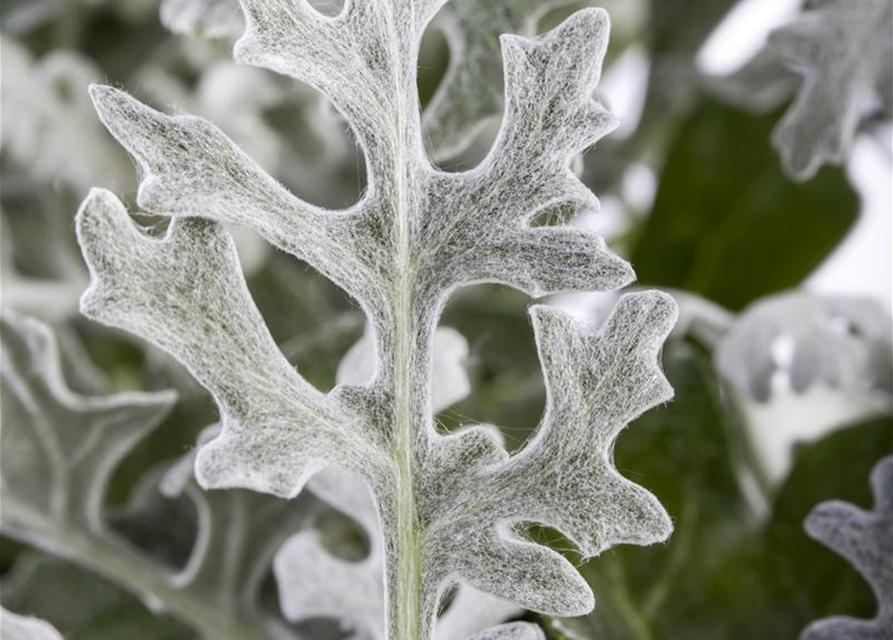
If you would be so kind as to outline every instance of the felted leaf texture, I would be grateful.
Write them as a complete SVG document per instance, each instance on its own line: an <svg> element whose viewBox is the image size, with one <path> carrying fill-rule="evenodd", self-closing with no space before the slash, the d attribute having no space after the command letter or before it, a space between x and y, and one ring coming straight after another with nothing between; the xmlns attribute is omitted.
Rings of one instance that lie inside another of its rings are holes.
<svg viewBox="0 0 893 640"><path fill-rule="evenodd" d="M773 32L765 49L735 75L720 83L719 90L756 107L773 107L792 93L796 76L802 77L793 102L774 131L772 140L781 155L784 167L790 176L801 181L811 179L825 163L839 164L843 162L859 125L866 119L880 115L887 118L893 116L893 37L889 24L893 18L893 2L889 0L807 0L802 12L792 23Z"/></svg>
<svg viewBox="0 0 893 640"><path fill-rule="evenodd" d="M63 640L58 631L46 622L32 617L20 616L0 607L0 628L3 632L4 640Z"/></svg>
<svg viewBox="0 0 893 640"><path fill-rule="evenodd" d="M503 34L536 35L538 23L542 17L555 8L571 4L575 0L510 0L506 2L480 2L476 0L454 0L445 5L432 22L432 27L442 33L449 49L450 61L445 75L423 113L423 125L430 152L440 160L461 153L488 122L503 112L503 102L501 56L499 36ZM161 22L175 33L213 38L236 38L245 27L237 0L165 0L161 7ZM331 8L327 0L307 0L307 4L318 9Z"/></svg>
<svg viewBox="0 0 893 640"><path fill-rule="evenodd" d="M850 640L888 640L893 637L893 532L893 457L886 457L872 470L871 483L875 503L872 511L865 511L851 504L838 501L824 502L814 509L807 519L805 525L807 533L845 558L858 570L870 585L878 601L878 613L873 620L863 620L847 617L828 618L811 624L800 636L801 640L833 640L843 638Z"/></svg>
<svg viewBox="0 0 893 640"><path fill-rule="evenodd" d="M293 536L276 553L274 569L279 589L281 611L293 622L320 617L336 619L352 630L350 637L359 640L382 640L385 634L384 569L383 542L373 497L361 477L340 471L333 467L317 474L308 484L308 488L315 496L361 525L370 546L361 560L351 560L332 554L317 531L307 529ZM435 640L462 640L521 612L518 607L461 584L453 594L447 611L439 616L435 630ZM449 327L439 327L434 338L434 355L432 365L432 408L436 413L464 398L470 391L468 376L462 364L469 348L463 336ZM338 384L360 384L372 378L375 354L373 337L368 332L348 350L338 367Z"/></svg>
<svg viewBox="0 0 893 640"><path fill-rule="evenodd" d="M444 2L439 0L349 2L337 16L322 15L303 1L244 1L247 28L234 49L237 61L266 67L312 85L324 93L351 124L367 160L368 190L357 205L342 211L327 211L296 198L263 172L213 125L196 117L167 117L115 89L95 86L91 92L102 121L138 161L143 179L137 201L144 210L174 218L162 238L151 237L134 225L121 202L107 191L93 191L78 213L78 234L93 279L81 307L93 319L136 333L174 354L218 400L222 434L199 449L195 473L204 487L244 487L285 497L294 497L314 474L331 465L361 475L372 490L383 536L388 638L429 639L440 600L449 587L460 582L534 610L573 615L593 608L592 590L565 558L523 536L526 522L559 528L588 557L618 543L651 544L670 534L670 520L653 496L620 476L610 461L613 441L628 421L672 395L656 356L677 315L672 298L652 291L624 296L604 328L593 334L561 311L535 306L531 312L549 392L549 407L536 435L522 451L510 458L490 426L471 426L447 436L436 431L432 410L431 368L437 321L450 292L466 284L498 281L536 296L567 290L603 290L621 287L634 277L629 265L609 252L594 231L566 226L530 226L535 217L555 206L580 212L597 208L597 201L570 170L571 159L615 127L615 119L592 99L607 42L608 17L602 10L581 10L540 39L503 36L507 103L501 131L488 157L472 171L445 174L432 166L424 154L415 78L418 49L424 28ZM275 246L303 260L344 289L366 312L375 347L374 377L367 385L341 385L325 395L304 380L279 351L247 291L231 240L219 222L249 225Z"/></svg>

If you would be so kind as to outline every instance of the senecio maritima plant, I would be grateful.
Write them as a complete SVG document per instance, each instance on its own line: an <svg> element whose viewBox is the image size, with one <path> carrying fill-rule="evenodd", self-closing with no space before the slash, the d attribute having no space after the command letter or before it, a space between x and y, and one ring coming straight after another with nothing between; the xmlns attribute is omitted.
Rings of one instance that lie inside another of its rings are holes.
<svg viewBox="0 0 893 640"><path fill-rule="evenodd" d="M387 637L396 640L428 640L441 601L451 586L462 582L535 611L564 616L584 614L595 606L591 589L566 558L524 536L525 525L533 523L558 529L588 558L619 542L646 545L667 539L672 527L667 513L650 493L622 477L612 464L613 441L628 422L673 393L658 365L658 352L677 315L672 298L656 291L622 295L612 316L595 332L560 310L536 304L530 310L547 390L547 407L537 432L519 452L509 456L494 426L476 424L447 435L436 430L431 396L432 344L439 317L452 291L471 283L504 283L537 297L566 290L608 291L631 283L634 271L593 232L576 227L535 225L547 213L593 210L598 200L570 171L572 158L615 128L616 121L593 97L608 39L608 15L601 9L580 10L540 39L503 35L506 113L490 154L474 169L457 173L442 172L429 161L424 150L416 78L417 57L424 28L447 0L352 0L335 17L320 14L304 0L242 0L247 30L235 47L236 60L291 76L320 90L348 120L366 157L369 186L357 205L343 211L326 211L298 199L265 174L218 129L199 117L163 115L110 86L91 87L101 120L137 160L143 177L137 201L145 211L173 218L163 238L149 236L134 224L121 202L108 191L92 191L78 214L77 231L93 279L81 305L88 317L137 334L175 355L215 397L221 415L222 433L199 448L194 467L199 483L206 488L246 488L291 499L316 472L333 465L361 475L373 492L383 543ZM232 241L220 223L249 225L275 246L310 264L355 299L368 317L377 357L374 378L366 386L340 385L326 395L307 383L279 352L248 292ZM486 638L538 637L536 628L519 623L483 632Z"/></svg>

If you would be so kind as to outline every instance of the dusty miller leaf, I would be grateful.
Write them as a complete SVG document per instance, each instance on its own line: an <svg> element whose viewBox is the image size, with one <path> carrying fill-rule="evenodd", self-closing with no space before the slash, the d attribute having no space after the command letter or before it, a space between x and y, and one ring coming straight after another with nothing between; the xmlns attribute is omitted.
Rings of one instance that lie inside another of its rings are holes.
<svg viewBox="0 0 893 640"><path fill-rule="evenodd" d="M102 505L107 482L112 470L135 444L165 416L175 399L174 394L163 392L148 394L129 393L105 398L82 397L69 391L62 378L55 340L48 328L39 322L9 314L2 318L3 425L2 430L2 508L0 518L4 532L27 540L64 538L67 529L99 532L103 531Z"/></svg>
<svg viewBox="0 0 893 640"><path fill-rule="evenodd" d="M806 531L814 538L847 559L864 577L871 587L878 601L878 612L874 620L862 620L845 617L830 618L813 623L800 635L801 640L833 640L839 638L854 640L890 640L893 636L893 537L893 457L887 457L877 464L870 477L875 503L873 511L865 511L849 503L834 501L822 503L811 512L805 523Z"/></svg>
<svg viewBox="0 0 893 640"><path fill-rule="evenodd" d="M455 0L446 5L433 21L432 26L444 35L450 52L450 62L445 75L424 112L423 125L429 146L436 158L447 158L461 152L487 122L503 112L501 55L499 36L503 34L536 35L538 21L552 9L573 3L573 0L510 0L503 2L480 2L476 0ZM175 33L215 38L235 38L245 29L237 0L165 0L161 8L162 23ZM307 0L311 6L325 8L328 3L324 0Z"/></svg>
<svg viewBox="0 0 893 640"><path fill-rule="evenodd" d="M172 495L185 490L197 506L198 532L184 568L170 567L147 554L141 553L109 526L104 501L108 478L121 460L169 411L176 395L168 391L148 394L130 393L106 397L84 397L69 391L61 376L55 340L45 324L7 314L2 319L2 471L0 529L5 534L88 567L166 609L192 627L214 637L287 637L273 632L278 622L257 608L258 590L278 546L313 513L305 496L296 504L248 491L206 493L173 475L166 490Z"/></svg>
<svg viewBox="0 0 893 640"><path fill-rule="evenodd" d="M47 622L34 618L20 616L0 607L0 627L6 640L63 640L61 635Z"/></svg>
<svg viewBox="0 0 893 640"><path fill-rule="evenodd" d="M893 16L893 2L889 0L808 0L803 11L792 23L773 32L765 49L731 78L720 83L720 91L758 107L773 107L792 93L792 76L801 75L802 80L793 103L773 132L772 140L782 157L783 165L790 176L801 181L811 179L824 163L840 164L846 159L848 150L857 129L864 119L879 112L890 118L893 114L893 35L889 27Z"/></svg>
<svg viewBox="0 0 893 640"><path fill-rule="evenodd" d="M351 637L357 640L381 640L385 634L384 571L383 542L373 497L360 477L330 468L315 476L308 485L310 490L328 504L348 516L363 528L369 541L368 554L361 560L350 560L338 557L329 551L318 531L307 530L295 535L280 548L274 560L274 569L279 589L281 609L289 620L296 622L317 617L333 618L352 629ZM435 629L435 640L463 640L520 612L516 606L461 584L457 589L447 611L439 617ZM469 393L469 381L462 364L468 349L465 339L452 328L439 327L434 338L434 356L432 368L432 409L438 412L463 398ZM372 379L374 363L373 337L367 332L345 355L338 369L338 384L359 384Z"/></svg>
<svg viewBox="0 0 893 640"><path fill-rule="evenodd" d="M214 395L220 409L223 433L199 450L195 470L206 487L242 487L294 497L313 474L330 465L361 474L372 488L384 538L389 637L428 639L440 599L449 586L460 581L531 609L562 614L584 613L593 606L593 594L571 564L556 553L523 537L523 524L534 522L558 528L589 557L616 543L651 544L669 535L670 521L653 496L620 476L609 461L614 439L627 422L672 394L657 364L657 351L676 318L676 306L668 296L652 292L624 296L604 329L593 336L561 312L537 306L532 313L551 402L536 437L518 454L510 458L489 427L471 427L447 437L434 430L431 394L431 356L437 320L450 292L468 283L501 282L536 296L563 290L617 288L632 280L630 265L610 253L594 232L566 226L530 226L538 212L560 205L578 211L595 209L597 201L570 170L571 159L615 127L615 121L592 98L607 43L608 17L602 10L581 10L539 40L503 35L507 112L491 154L472 171L447 174L434 169L424 155L415 78L416 61L422 32L444 0L349 2L338 16L323 16L304 2L247 0L244 4L248 27L236 46L236 60L284 73L320 89L351 124L366 156L369 186L362 200L348 210L329 212L297 199L266 175L213 125L196 117L168 117L109 87L93 87L92 95L103 122L139 162L143 179L137 201L147 211L175 217L163 238L151 238L134 226L121 203L108 192L94 191L78 213L78 234L93 277L81 307L93 319L137 333L177 356ZM231 242L217 222L249 224L273 244L303 260L344 289L366 311L375 340L375 377L367 386L342 385L325 395L307 383L280 354L249 296Z"/></svg>
<svg viewBox="0 0 893 640"><path fill-rule="evenodd" d="M550 628L558 623L558 639L563 632L569 640L622 640L632 637L671 638L727 638L726 634L706 630L698 637L699 622L707 617L702 601L705 592L713 592L704 578L727 549L736 547L741 533L746 530L746 505L735 476L733 439L729 437L732 423L722 401L721 388L709 353L690 339L672 336L662 350L663 367L677 394L672 403L640 417L618 441L614 451L615 465L622 469L636 469L636 478L656 495L674 520L674 534L666 543L643 549L617 547L586 564L580 571L592 585L611 585L603 590L594 611L585 617L549 621Z"/></svg>

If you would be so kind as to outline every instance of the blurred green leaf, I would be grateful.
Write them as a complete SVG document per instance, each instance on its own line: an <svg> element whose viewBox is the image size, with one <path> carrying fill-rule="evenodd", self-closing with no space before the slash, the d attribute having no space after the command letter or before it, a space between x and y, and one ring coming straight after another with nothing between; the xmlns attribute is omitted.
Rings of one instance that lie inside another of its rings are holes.
<svg viewBox="0 0 893 640"><path fill-rule="evenodd" d="M859 200L841 168L825 168L817 179L803 186L791 182L782 174L777 155L770 145L770 132L778 114L753 116L707 101L680 129L670 147L656 197L655 203L632 253L632 261L642 284L676 287L699 293L729 308L739 309L761 296L797 285L818 266L846 235L858 216Z"/></svg>

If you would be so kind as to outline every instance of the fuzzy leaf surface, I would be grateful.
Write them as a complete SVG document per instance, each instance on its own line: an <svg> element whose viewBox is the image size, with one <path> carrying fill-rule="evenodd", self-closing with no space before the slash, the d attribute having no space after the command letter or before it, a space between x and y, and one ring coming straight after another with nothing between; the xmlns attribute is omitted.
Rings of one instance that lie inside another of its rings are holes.
<svg viewBox="0 0 893 640"><path fill-rule="evenodd" d="M567 560L522 535L529 521L559 528L590 557L617 543L651 544L669 535L670 521L653 496L620 476L609 459L614 440L626 423L672 394L658 367L657 353L677 314L674 302L660 293L623 296L608 326L594 335L560 312L537 306L532 313L544 372L551 383L550 404L535 438L520 453L510 457L490 427L472 426L450 435L439 434L434 424L431 373L437 321L451 291L478 282L503 283L535 296L559 291L616 289L632 280L632 270L592 231L566 226L531 226L537 214L551 207L592 211L598 202L570 170L571 159L614 128L614 118L592 99L607 43L608 15L600 10L582 10L539 39L503 36L506 108L501 131L488 157L472 171L448 174L435 169L425 156L414 72L422 33L444 0L348 2L336 16L322 15L306 2L245 0L246 32L235 46L236 61L266 67L317 87L349 121L366 157L369 185L362 200L348 210L328 211L299 200L265 174L216 127L197 117L163 115L115 89L94 86L92 94L102 121L141 165L140 207L174 219L163 238L151 238L133 224L122 204L108 192L93 192L78 214L78 231L93 281L81 304L90 317L140 335L176 355L215 396L221 413L222 433L199 450L195 468L205 487L241 487L294 497L314 474L330 465L360 474L371 487L384 538L386 599L389 638L429 638L442 594L459 581L526 607L556 613L583 613L593 607L592 592ZM304 261L345 290L366 312L375 347L374 377L366 385L341 385L325 395L311 385L282 357L249 296L223 222L249 225L274 245Z"/></svg>

